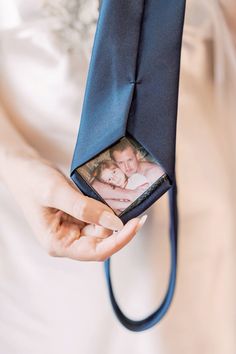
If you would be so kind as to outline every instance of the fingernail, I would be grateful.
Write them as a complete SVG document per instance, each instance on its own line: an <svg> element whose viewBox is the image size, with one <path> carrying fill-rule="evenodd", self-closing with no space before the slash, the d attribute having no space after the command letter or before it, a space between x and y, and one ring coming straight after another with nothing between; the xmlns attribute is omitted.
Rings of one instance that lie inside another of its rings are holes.
<svg viewBox="0 0 236 354"><path fill-rule="evenodd" d="M112 230L118 230L122 229L124 225L123 224L121 220L118 217L111 213L107 211L103 211L99 219L99 224L102 226Z"/></svg>
<svg viewBox="0 0 236 354"><path fill-rule="evenodd" d="M145 223L147 218L147 214L146 214L142 216L136 228L136 232L138 232L144 224Z"/></svg>

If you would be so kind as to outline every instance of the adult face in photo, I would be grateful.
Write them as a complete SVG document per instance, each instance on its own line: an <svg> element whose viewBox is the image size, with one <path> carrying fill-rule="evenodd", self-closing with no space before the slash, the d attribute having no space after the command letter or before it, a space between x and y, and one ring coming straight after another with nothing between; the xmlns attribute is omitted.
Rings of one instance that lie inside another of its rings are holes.
<svg viewBox="0 0 236 354"><path fill-rule="evenodd" d="M132 146L128 145L123 151L117 149L117 150L114 149L111 154L111 158L116 162L118 166L125 174L128 177L132 176L135 173L137 173L139 165L139 161L137 156L137 152L135 150Z"/></svg>

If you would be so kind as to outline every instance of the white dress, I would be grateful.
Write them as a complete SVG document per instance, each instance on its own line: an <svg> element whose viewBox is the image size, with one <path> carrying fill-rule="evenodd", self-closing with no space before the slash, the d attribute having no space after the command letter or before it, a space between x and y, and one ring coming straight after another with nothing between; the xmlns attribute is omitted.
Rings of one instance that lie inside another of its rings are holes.
<svg viewBox="0 0 236 354"><path fill-rule="evenodd" d="M236 83L235 67L232 59L236 49L231 45L230 32L218 1L189 0L183 44L177 149L177 173L179 189L180 221L179 262L176 293L171 308L161 323L150 330L140 333L133 333L122 327L114 316L109 300L102 263L77 261L50 257L39 245L13 198L4 185L0 185L0 354L79 354L232 354L236 353L235 334L235 218L234 214L236 195L234 188L236 173L232 163L236 146L232 134L234 123L216 110L218 100L213 94L215 85L222 90L217 91L218 98L225 89L224 75L230 75L231 92ZM97 4L95 0L0 0L0 92L12 120L25 139L46 158L54 162L68 176L78 129L90 53L97 13ZM135 319L141 318L153 311L162 299L167 284L169 263L167 199L165 195L147 211L149 217L143 229L127 247L112 257L112 277L117 298L125 313ZM233 99L224 106L235 112Z"/></svg>

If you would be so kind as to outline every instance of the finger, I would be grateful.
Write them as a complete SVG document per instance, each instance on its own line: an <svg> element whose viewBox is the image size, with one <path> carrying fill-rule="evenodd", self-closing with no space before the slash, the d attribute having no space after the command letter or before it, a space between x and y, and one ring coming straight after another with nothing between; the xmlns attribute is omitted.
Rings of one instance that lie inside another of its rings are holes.
<svg viewBox="0 0 236 354"><path fill-rule="evenodd" d="M78 240L74 241L71 245L66 251L65 256L73 259L87 261L103 261L108 258L113 254L118 251L123 247L129 242L130 242L137 232L139 228L145 223L144 217L140 220L139 218L135 218L126 223L122 230L116 233L114 233L109 237L105 238L92 237L80 235L82 236Z"/></svg>
<svg viewBox="0 0 236 354"><path fill-rule="evenodd" d="M66 221L62 221L64 222L61 222L59 228L58 226L56 233L55 231L54 236L57 240L61 240L62 239L71 233L72 233L75 228L74 224L72 224ZM77 224L76 226L80 233L80 229Z"/></svg>
<svg viewBox="0 0 236 354"><path fill-rule="evenodd" d="M66 248L70 246L74 241L79 239L81 234L80 227L76 224L72 224L67 222L63 222L57 232L52 235L48 235L51 236L49 240L50 244L50 250L52 251L53 255L60 256L64 257Z"/></svg>
<svg viewBox="0 0 236 354"><path fill-rule="evenodd" d="M48 208L44 208L43 211L43 216L47 223L47 228L50 233L56 233L61 225L62 223L66 222L70 224L74 224L75 223L79 225L82 229L86 224L86 223L75 218L63 212L64 211Z"/></svg>
<svg viewBox="0 0 236 354"><path fill-rule="evenodd" d="M138 227L140 220L139 218L134 218L128 222L122 230L118 232L114 232L111 236L103 240L103 242L99 242L96 246L96 259L100 260L104 260L108 258L121 249L127 244L131 241L136 234L138 230Z"/></svg>
<svg viewBox="0 0 236 354"><path fill-rule="evenodd" d="M78 224L81 228L85 227L86 225L87 224L83 221L79 220L72 216L64 212L62 212L61 219L62 223L63 222L65 221L73 224L74 223Z"/></svg>
<svg viewBox="0 0 236 354"><path fill-rule="evenodd" d="M101 226L94 224L90 224L88 225L87 225L81 229L81 234L84 236L91 236L101 238L105 238L111 235L112 233L112 231Z"/></svg>
<svg viewBox="0 0 236 354"><path fill-rule="evenodd" d="M65 180L61 180L56 187L55 185L52 192L51 192L47 202L48 206L50 207L59 209L79 220L92 224L96 224L112 230L118 230L122 229L123 225L122 221L120 220L108 206L101 202L89 197L87 197L78 192Z"/></svg>
<svg viewBox="0 0 236 354"><path fill-rule="evenodd" d="M68 247L76 240L80 238L80 234L81 232L77 225L75 224L74 223L74 228L72 225L68 233L62 238L60 246L63 248Z"/></svg>
<svg viewBox="0 0 236 354"><path fill-rule="evenodd" d="M57 233L59 229L61 222L61 217L63 213L62 211L58 210L57 212L51 213L49 214L47 211L47 215L45 214L47 216L48 226L48 232L51 234Z"/></svg>

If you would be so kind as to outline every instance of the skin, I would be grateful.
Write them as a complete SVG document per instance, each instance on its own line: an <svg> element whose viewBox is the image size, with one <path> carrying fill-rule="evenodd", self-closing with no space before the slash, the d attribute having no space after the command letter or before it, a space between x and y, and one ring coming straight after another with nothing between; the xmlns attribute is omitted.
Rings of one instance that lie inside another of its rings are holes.
<svg viewBox="0 0 236 354"><path fill-rule="evenodd" d="M127 179L125 175L121 169L117 167L114 166L114 167L104 169L101 175L102 180L106 183L122 188L126 188L125 187L127 183Z"/></svg>
<svg viewBox="0 0 236 354"><path fill-rule="evenodd" d="M138 172L140 162L139 161L136 154L131 147L127 147L125 150L121 151L114 151L113 156L114 159L119 167L125 174L128 177L132 176L134 173Z"/></svg>
<svg viewBox="0 0 236 354"><path fill-rule="evenodd" d="M92 184L92 185L100 195L102 195L105 200L118 200L123 199L121 200L129 201L129 204L137 198L145 189L142 185L133 190L120 188L121 187L114 187L108 184L101 182L96 179L95 179Z"/></svg>

